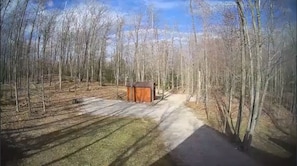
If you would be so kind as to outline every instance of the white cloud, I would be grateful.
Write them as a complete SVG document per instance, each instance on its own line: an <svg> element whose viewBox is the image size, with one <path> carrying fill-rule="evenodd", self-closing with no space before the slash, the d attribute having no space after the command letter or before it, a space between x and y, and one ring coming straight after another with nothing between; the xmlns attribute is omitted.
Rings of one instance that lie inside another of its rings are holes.
<svg viewBox="0 0 297 166"><path fill-rule="evenodd" d="M49 0L47 3L48 8L49 7L53 7L54 5L54 4L53 0Z"/></svg>
<svg viewBox="0 0 297 166"><path fill-rule="evenodd" d="M181 6L182 5L184 5L184 1L172 1L156 0L144 0L145 4L148 6L152 5L153 7L157 9L161 9L165 10L177 8Z"/></svg>
<svg viewBox="0 0 297 166"><path fill-rule="evenodd" d="M215 0L208 0L206 1L195 1L198 3L194 3L194 13L198 14L199 15L205 15L203 14L211 15L217 13L223 12L224 10L229 9L235 8L236 10L236 5L235 1L227 0L229 1Z"/></svg>
<svg viewBox="0 0 297 166"><path fill-rule="evenodd" d="M208 4L216 6L232 6L236 5L235 2L236 1L228 1L214 0L211 0L207 1Z"/></svg>
<svg viewBox="0 0 297 166"><path fill-rule="evenodd" d="M214 0L210 0L206 2L210 5L212 11L214 12L219 10L220 11L225 9L230 8L236 7L236 5L235 1L226 1Z"/></svg>

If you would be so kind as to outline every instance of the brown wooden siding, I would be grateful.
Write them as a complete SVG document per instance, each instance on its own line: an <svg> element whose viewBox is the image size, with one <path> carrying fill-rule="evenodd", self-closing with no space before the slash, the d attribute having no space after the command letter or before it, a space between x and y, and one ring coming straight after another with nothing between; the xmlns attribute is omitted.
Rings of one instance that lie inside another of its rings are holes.
<svg viewBox="0 0 297 166"><path fill-rule="evenodd" d="M151 101L155 100L155 84L152 82L136 82L134 83L128 83L127 86L127 99L128 101L137 102L153 102Z"/></svg>
<svg viewBox="0 0 297 166"><path fill-rule="evenodd" d="M127 99L128 101L139 102L151 102L152 100L152 95L154 95L154 93L152 93L151 88L134 87L127 87Z"/></svg>
<svg viewBox="0 0 297 166"><path fill-rule="evenodd" d="M134 94L133 90L134 92L134 87L127 87L127 101L130 101L135 102Z"/></svg>
<svg viewBox="0 0 297 166"><path fill-rule="evenodd" d="M135 94L136 102L151 102L151 89L149 88L135 88Z"/></svg>

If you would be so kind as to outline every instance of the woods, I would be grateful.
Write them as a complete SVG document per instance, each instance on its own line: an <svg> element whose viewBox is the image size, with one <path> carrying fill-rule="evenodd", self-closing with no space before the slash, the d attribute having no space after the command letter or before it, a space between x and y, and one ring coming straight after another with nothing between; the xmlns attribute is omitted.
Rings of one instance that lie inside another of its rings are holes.
<svg viewBox="0 0 297 166"><path fill-rule="evenodd" d="M148 7L146 11L128 17L115 13L105 5L96 1L88 1L83 5L68 7L66 3L63 10L48 8L46 0L1 0L1 21L0 26L1 32L0 85L2 98L12 99L15 103L15 111L20 111L20 95L25 95L26 110L32 111L31 99L32 95L31 88L37 85L39 100L42 105L42 111L46 112L48 99L44 86L54 87L57 92L62 90L63 82L73 82L74 86L69 88L76 89L81 84L85 85L86 90L89 90L89 83L97 82L99 88L109 83L118 86L137 81L152 81L157 83L157 91L164 95L165 91L172 90L189 94L189 99L194 96L196 104L202 101L207 118L210 111L208 107L210 99L216 94L222 94L229 99L225 112L224 133L228 124L235 123L233 134L236 141L243 145L243 149L248 150L250 146L258 123L264 110L269 110L269 106L275 104L283 106L286 110L292 113L292 119L285 120L297 126L297 75L296 22L288 18L295 14L277 8L283 5L283 1L235 0L231 6L223 8L209 4L207 0L193 0L187 1L188 11L193 24L187 26L190 31L182 31L179 25L164 25L165 21L158 17L158 12L152 7ZM239 101L235 120L230 118L232 111L232 105L235 101ZM248 111L248 118L247 125L242 125L243 112ZM240 133L244 129L244 136Z"/></svg>

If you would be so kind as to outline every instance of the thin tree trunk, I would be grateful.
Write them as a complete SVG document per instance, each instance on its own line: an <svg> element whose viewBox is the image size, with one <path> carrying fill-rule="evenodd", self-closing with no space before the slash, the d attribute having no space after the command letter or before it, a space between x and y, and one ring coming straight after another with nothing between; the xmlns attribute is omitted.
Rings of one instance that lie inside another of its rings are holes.
<svg viewBox="0 0 297 166"><path fill-rule="evenodd" d="M229 95L228 107L225 117L225 121L224 130L226 134L226 129L227 125L228 123L228 125L233 127L232 118L231 120L230 114L232 111L232 100L233 96L234 82L233 74L231 74L230 77L230 82L229 93L228 97ZM230 124L229 122L230 120Z"/></svg>
<svg viewBox="0 0 297 166"><path fill-rule="evenodd" d="M191 94L190 92L191 98L193 96L194 92L194 72L195 74L194 69L194 62L192 63L191 74L192 78L191 79ZM194 61L194 57L192 60Z"/></svg>
<svg viewBox="0 0 297 166"><path fill-rule="evenodd" d="M166 98L165 97L165 93L167 81L167 66L168 50L168 46L166 43L166 47L165 50L163 54L164 58L163 56L163 68L164 66L162 76L163 76L162 81L162 99Z"/></svg>
<svg viewBox="0 0 297 166"><path fill-rule="evenodd" d="M50 62L48 66L48 72L49 86L51 86L52 82L52 69L53 63L52 65L53 57L53 53L52 48L53 50L52 46L53 48L52 41L51 39L50 42L50 46L51 44L50 53ZM56 54L56 48L55 50L55 56Z"/></svg>
<svg viewBox="0 0 297 166"><path fill-rule="evenodd" d="M62 55L58 56L60 57L59 60L59 89L61 92L62 88Z"/></svg>
<svg viewBox="0 0 297 166"><path fill-rule="evenodd" d="M18 73L19 57L18 59L19 54L19 50L22 49L23 49L21 45L20 47L20 35L25 33L21 31L24 31L25 29L23 26L24 20L25 15L27 7L29 0L27 0L24 5L25 5L22 11L20 25L18 25L16 40L16 45L14 55L14 61L15 59L14 68L14 80L15 96L16 112L20 111L19 110L19 106L18 89ZM21 29L23 28L23 30Z"/></svg>
<svg viewBox="0 0 297 166"><path fill-rule="evenodd" d="M46 111L45 102L45 97L44 84L44 80L43 67L42 66L42 71L41 75L42 73L41 77L42 89L42 97L43 111L45 112Z"/></svg>
<svg viewBox="0 0 297 166"><path fill-rule="evenodd" d="M109 26L108 24L105 30L104 37L102 42L102 46L100 52L101 50L100 55L100 59L99 74L99 85L102 86L103 84L103 72L102 74L103 70L103 62L105 55L106 47L106 43L107 37L109 30Z"/></svg>
<svg viewBox="0 0 297 166"><path fill-rule="evenodd" d="M87 39L86 44L85 50L85 54L84 54L86 58L87 62L86 67L86 78L87 90L89 90L89 57L88 48L89 44L88 40L90 39ZM89 37L88 35L87 38Z"/></svg>
<svg viewBox="0 0 297 166"><path fill-rule="evenodd" d="M12 60L13 62L12 58L10 61L9 70L9 83L10 89L9 87L10 91L10 96L11 100L13 97L13 64Z"/></svg>
<svg viewBox="0 0 297 166"><path fill-rule="evenodd" d="M190 65L188 65L187 70L187 92L189 95L188 101L189 100L191 96L190 95L191 91L190 93L191 88L190 90L191 83L191 79L190 74L191 73L190 70Z"/></svg>
<svg viewBox="0 0 297 166"><path fill-rule="evenodd" d="M197 105L200 99L200 95L201 83L201 73L199 69L198 68L198 72L197 81L198 81L197 85L196 98L196 103Z"/></svg>
<svg viewBox="0 0 297 166"><path fill-rule="evenodd" d="M94 61L93 54L90 55L91 59L91 82L95 81L94 80ZM92 51L92 50L91 49L91 51Z"/></svg>
<svg viewBox="0 0 297 166"><path fill-rule="evenodd" d="M15 83L14 81L15 95L15 100L16 108L16 112L19 112L19 104L18 91L17 76L17 65L16 63L14 66L14 79ZM16 62L17 63L17 59Z"/></svg>
<svg viewBox="0 0 297 166"><path fill-rule="evenodd" d="M237 5L238 11L240 15L240 19L241 23L240 22L240 27L241 33L240 31L241 37L241 88L239 105L237 119L235 129L235 134L234 132L236 142L240 142L240 136L239 138L242 118L242 113L244 108L245 98L245 89L246 79L245 60L245 52L246 44L245 20L244 14L242 9L239 3Z"/></svg>
<svg viewBox="0 0 297 166"><path fill-rule="evenodd" d="M141 77L141 81L143 82L145 79L145 53L141 53L143 54L142 59L143 57L142 66L142 71L141 74L142 72Z"/></svg>
<svg viewBox="0 0 297 166"><path fill-rule="evenodd" d="M70 55L70 67L69 65L70 71L70 75L72 81L73 79L73 69L74 63L72 59L72 55Z"/></svg>
<svg viewBox="0 0 297 166"><path fill-rule="evenodd" d="M250 41L247 27L246 18L244 14L243 5L242 0L237 0L236 2L241 20L243 24L242 26L243 30L243 35L246 39L246 42L248 51L250 63L250 75L249 79L250 91L250 113L247 126L246 132L244 137L243 142L244 149L250 145L251 143L252 138L250 134L250 127L252 120L251 116L252 117L254 113L253 111L254 103L254 95L255 90L254 86L254 73L253 58L252 54Z"/></svg>
<svg viewBox="0 0 297 166"><path fill-rule="evenodd" d="M261 28L260 19L259 8L260 2L261 1L257 0L256 4L257 16L257 23L255 23L256 21L256 19L254 19L254 26L255 24L257 25L256 28L257 37L256 42L256 55L257 53L256 60L256 76L255 93L255 97L254 102L252 122L250 128L250 134L252 135L256 126L257 121L258 119L260 99L260 93L262 80L261 75L261 62L260 60L262 59L261 40L261 31L260 26Z"/></svg>
<svg viewBox="0 0 297 166"><path fill-rule="evenodd" d="M160 72L161 68L160 70L160 61L158 58L158 64L159 62L158 69L157 77L158 83L158 95L160 93L160 89L161 85L160 86L161 82L161 78L160 74L161 76Z"/></svg>
<svg viewBox="0 0 297 166"><path fill-rule="evenodd" d="M205 75L204 82L205 82L204 86L205 90L204 99L205 110L207 118L208 120L208 67L207 63L208 65L207 55L206 44L204 44L204 55L205 69L205 73L204 77Z"/></svg>
<svg viewBox="0 0 297 166"><path fill-rule="evenodd" d="M80 71L81 73L80 68L80 62L81 64L80 60L80 56L78 53L77 62L77 71L78 83L80 86L81 78L81 74Z"/></svg>
<svg viewBox="0 0 297 166"><path fill-rule="evenodd" d="M30 74L29 76L30 70L30 56L31 48L32 40L35 24L38 11L38 9L35 15L35 17L33 21L32 28L30 34L29 43L27 49L27 65L26 70L28 71L26 71L27 87L27 99L29 112L32 112L31 102L30 89Z"/></svg>
<svg viewBox="0 0 297 166"><path fill-rule="evenodd" d="M99 60L100 61L99 64L100 62L99 67L99 86L102 86L102 66L103 62L102 64L103 59L102 54Z"/></svg>
<svg viewBox="0 0 297 166"><path fill-rule="evenodd" d="M171 89L174 89L175 86L174 81L174 71L173 67L172 68L171 73L172 71L171 78L171 83L172 81L171 85ZM173 65L172 63L172 67Z"/></svg>
<svg viewBox="0 0 297 166"><path fill-rule="evenodd" d="M260 93L262 80L261 75L261 66L262 52L262 48L261 27L261 23L260 4L260 0L256 0L254 3L256 4L252 4L251 0L249 0L249 5L251 10L252 20L254 31L256 35L255 45L256 49L256 73L255 71L256 77L256 83L251 86L254 87L254 96L253 100L251 104L251 112L249 117L249 121L245 135L243 140L244 150L249 150L252 141L252 137L254 133L257 122L259 120L260 100ZM254 11L256 8L256 12L257 16L255 18Z"/></svg>
<svg viewBox="0 0 297 166"><path fill-rule="evenodd" d="M29 61L29 57L27 55L27 68L25 69L27 69L26 73L27 81L27 99L29 112L32 112L31 107L32 109L31 104L30 89L30 84L29 69L29 65L30 65Z"/></svg>
<svg viewBox="0 0 297 166"><path fill-rule="evenodd" d="M181 84L181 88L183 91L184 87L184 78L183 71L184 69L183 64L183 59L182 52L181 48L182 50L181 42L180 40L180 70Z"/></svg>
<svg viewBox="0 0 297 166"><path fill-rule="evenodd" d="M45 34L43 36L43 46L42 59L41 74L42 91L42 99L43 109L44 113L46 111L45 102L45 97L44 82L44 70L45 62L46 46L48 41L48 37L49 33L48 35L46 31ZM51 26L49 25L48 25L49 27ZM39 53L39 48L38 51Z"/></svg>
<svg viewBox="0 0 297 166"><path fill-rule="evenodd" d="M117 48L116 57L116 98L120 97L119 96L119 92L118 88L119 84L119 79L120 65L120 56L119 58L120 55L119 54L120 50L117 50L120 48ZM119 31L118 33L120 33Z"/></svg>
<svg viewBox="0 0 297 166"><path fill-rule="evenodd" d="M118 88L119 84L119 71L120 73L119 69L120 71L119 62L120 64L119 59L119 55L117 55L117 66L116 64L117 68L116 71L117 69L116 74L116 95L118 99L119 96L119 92Z"/></svg>

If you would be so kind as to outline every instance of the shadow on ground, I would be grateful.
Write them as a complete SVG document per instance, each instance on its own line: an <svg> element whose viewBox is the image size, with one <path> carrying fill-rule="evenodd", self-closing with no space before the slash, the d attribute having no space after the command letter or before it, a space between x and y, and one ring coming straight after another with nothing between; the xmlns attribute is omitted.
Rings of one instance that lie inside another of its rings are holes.
<svg viewBox="0 0 297 166"><path fill-rule="evenodd" d="M217 131L208 126L204 125L197 130L189 137L180 144L174 149L152 164L152 166L156 166L169 165L185 165L189 164L200 165L206 165L210 166L219 165L227 166L238 165L238 164L252 166L249 158L251 157L263 165L276 166L280 165L285 166L294 165L293 157L287 159L278 157L268 153L264 152L253 147L250 149L250 157L238 151L233 145L227 143L227 138ZM7 165L5 164L8 160L11 166L18 160L31 155L25 154L26 151L31 148L37 150L35 153L39 153L49 148L53 148L62 144L70 140L77 139L78 137L82 137L87 134L91 134L97 130L102 125L109 125L112 123L116 123L120 120L110 121L108 123L95 123L86 128L82 128L76 129L70 133L67 132L63 134L63 132L50 135L34 138L35 144L27 144L25 149L23 148L18 148L11 137L9 140L1 138L1 165ZM118 157L109 165L122 165L132 156L143 147L151 143L154 139L150 134L159 126L155 126L131 145L124 151L118 154ZM112 134L132 122L128 121L107 135L92 142L87 143L86 145L68 154L44 164L45 165L49 165L57 163L62 160L69 157L78 152L98 142ZM271 140L288 150L294 151L293 147L277 139L271 138ZM59 142L58 144L49 146L51 142ZM195 147L199 147L199 151L196 151ZM217 139L217 137L221 137L223 139ZM194 155L195 161L192 161ZM189 163L181 161L190 161Z"/></svg>
<svg viewBox="0 0 297 166"><path fill-rule="evenodd" d="M101 141L106 138L108 138L116 132L122 129L133 122L133 119L127 120L124 118L101 117L95 116L78 115L79 121L75 121L75 123L65 126L61 123L63 119L55 122L46 124L41 127L45 127L59 125L60 129L37 136L32 136L30 137L21 133L17 137L10 135L8 130L6 135L1 134L1 165L5 165L8 161L10 165L14 165L21 159L30 157L66 144L71 141L90 135L94 135L99 130L106 130L105 126L115 125L115 127L104 135L85 143L80 147L77 148L49 161L45 161L42 165L49 165L56 164L65 159L72 157L80 152ZM175 148L153 163L152 166L173 165L185 165L190 164L195 165L205 165L209 166L216 165L230 166L235 165L250 166L257 164L250 159L251 157L264 165L278 166L276 165L289 166L294 164L293 157L287 159L281 158L255 148L251 148L251 153L250 157L237 150L236 147L229 143L227 137L223 135L209 126L205 125L198 129L190 136ZM122 165L128 161L133 156L144 147L152 143L158 135L152 135L153 131L157 130L158 126L161 122L149 130L140 137L122 152L118 152L117 155L110 165ZM294 151L293 147L276 138L271 138L270 140L289 151ZM116 110L113 112L120 113L129 107ZM41 126L36 126L31 130L39 130ZM72 120L68 118L63 120L65 121ZM16 141L16 138L21 139L21 141ZM154 156L149 156L148 159L150 159Z"/></svg>
<svg viewBox="0 0 297 166"><path fill-rule="evenodd" d="M16 161L24 156L22 149L18 147L16 147L14 143L9 141L8 139L1 138L1 156L1 166L5 166L8 161L9 163L10 161L11 165L16 165Z"/></svg>
<svg viewBox="0 0 297 166"><path fill-rule="evenodd" d="M113 116L95 116L87 114L65 117L56 121L39 125L32 126L28 129L26 128L6 130L1 133L1 165L54 165L63 163L67 159L71 162L65 165L69 165L72 161L75 158L82 153L87 153L95 145L112 138L116 137L119 132L125 133L130 126L136 121L140 124L141 119L117 117L114 117L132 106L131 103L125 107L122 107L112 112ZM111 160L108 165L121 165L126 162L132 157L138 156L141 151L147 151L147 145L156 144L155 149L152 154L147 154L146 159L140 159L150 164L157 159L157 148L159 147L163 149L165 148L161 146L163 142L159 141L158 128L159 124L152 124L151 128L139 127L135 127L135 129L142 129L142 132L130 132L129 137L134 138L133 142L128 143L125 149L110 149L114 153L114 160ZM23 164L23 160L34 157L34 160L41 157L45 157L40 159L39 163L27 163ZM50 128L55 126L55 130L51 131L43 131L47 128ZM162 161L167 164L171 163L170 158L166 158L167 161ZM114 106L114 104L106 106L106 107ZM80 143L79 147L74 144ZM67 151L69 144L71 148ZM87 156L84 160L88 162ZM104 155L104 151L99 153ZM106 146L107 149L112 146ZM62 151L60 147L66 147L62 149ZM162 154L166 154L164 150ZM53 153L58 153L56 154L50 155ZM72 105L76 107L78 105ZM149 123L144 121L143 123ZM121 143L125 145L125 142Z"/></svg>
<svg viewBox="0 0 297 166"><path fill-rule="evenodd" d="M194 133L166 155L162 158L154 163L153 166L157 166L162 165L163 160L169 157L176 159L176 165L191 165L202 165L213 166L220 165L224 166L243 165L251 166L255 165L280 166L294 166L294 155L290 158L281 158L274 155L260 150L254 147L250 148L250 153L254 155L246 154L236 149L236 145L228 144L228 138L212 128L206 125L204 125L194 132ZM196 160L197 161L189 162L191 159L190 155L194 155ZM290 145L283 145L292 150L294 148ZM195 151L194 145L201 150ZM224 139L216 139L216 137L220 137ZM179 159L182 158L185 162L183 162ZM256 162L250 162L251 160Z"/></svg>

